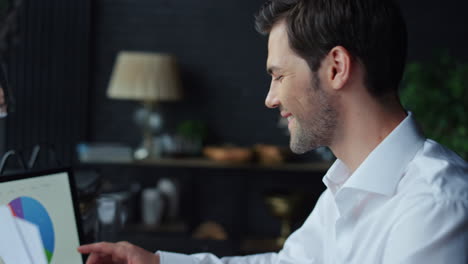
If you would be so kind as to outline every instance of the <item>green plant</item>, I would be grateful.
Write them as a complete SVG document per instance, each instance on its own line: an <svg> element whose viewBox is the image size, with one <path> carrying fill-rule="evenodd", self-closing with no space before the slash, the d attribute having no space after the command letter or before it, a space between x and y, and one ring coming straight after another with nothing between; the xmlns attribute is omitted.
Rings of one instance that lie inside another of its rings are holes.
<svg viewBox="0 0 468 264"><path fill-rule="evenodd" d="M177 133L182 136L183 136L188 139L195 140L203 141L205 138L207 134L207 130L206 126L202 121L194 120L185 120L180 123L177 128Z"/></svg>
<svg viewBox="0 0 468 264"><path fill-rule="evenodd" d="M433 60L429 62L414 62L407 65L403 80L403 87L401 91L401 99L404 107L413 112L420 123L426 135L453 150L466 159L468 158L468 113L465 111L468 104L468 63L460 62L451 57L448 52L443 52Z"/></svg>

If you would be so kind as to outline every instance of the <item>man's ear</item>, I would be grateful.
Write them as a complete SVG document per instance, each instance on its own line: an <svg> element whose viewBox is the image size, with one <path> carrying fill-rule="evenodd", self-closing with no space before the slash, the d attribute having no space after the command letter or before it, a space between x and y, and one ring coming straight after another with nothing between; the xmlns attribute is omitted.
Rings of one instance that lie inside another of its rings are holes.
<svg viewBox="0 0 468 264"><path fill-rule="evenodd" d="M345 48L341 46L337 46L330 50L327 56L328 63L327 64L328 66L326 72L326 76L331 88L337 90L341 89L347 82L349 80L351 71L351 56L349 52Z"/></svg>

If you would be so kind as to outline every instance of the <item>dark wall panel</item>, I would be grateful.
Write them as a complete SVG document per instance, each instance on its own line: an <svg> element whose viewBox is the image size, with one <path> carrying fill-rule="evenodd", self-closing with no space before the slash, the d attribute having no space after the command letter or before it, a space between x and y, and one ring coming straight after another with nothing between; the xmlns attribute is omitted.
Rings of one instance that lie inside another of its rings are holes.
<svg viewBox="0 0 468 264"><path fill-rule="evenodd" d="M287 139L276 127L278 112L269 110L264 106L264 100L269 84L269 78L265 72L266 48L266 38L257 34L253 26L253 16L262 1L222 1L210 0L204 1L100 0L95 2L96 8L96 22L95 71L95 100L93 107L92 131L95 133L92 139L100 141L120 141L137 144L140 137L139 130L132 121L132 115L137 103L107 99L105 95L116 54L121 50L136 50L173 53L177 56L181 68L184 88L186 94L185 101L162 105L169 130L183 119L200 119L205 121L211 129L210 140L217 142L228 142L246 145L261 142L287 144Z"/></svg>
<svg viewBox="0 0 468 264"><path fill-rule="evenodd" d="M455 0L439 1L434 0L424 1L411 1L399 0L402 11L407 23L409 36L409 60L429 60L434 54L443 49L449 50L453 56L468 62L468 49L465 48L468 46L468 19L465 12L468 8L468 1L459 1Z"/></svg>
<svg viewBox="0 0 468 264"><path fill-rule="evenodd" d="M16 102L15 112L8 114L6 126L6 149L29 149L36 144L53 147L62 165L72 164L74 152L74 144L85 137L89 80L88 73L89 50L90 6L89 1L77 0L44 0L40 1L28 0L24 2L19 14L19 43L11 49L8 61L8 71ZM55 166L55 163L49 162L52 158L52 154L47 150L41 153L38 166L43 167Z"/></svg>

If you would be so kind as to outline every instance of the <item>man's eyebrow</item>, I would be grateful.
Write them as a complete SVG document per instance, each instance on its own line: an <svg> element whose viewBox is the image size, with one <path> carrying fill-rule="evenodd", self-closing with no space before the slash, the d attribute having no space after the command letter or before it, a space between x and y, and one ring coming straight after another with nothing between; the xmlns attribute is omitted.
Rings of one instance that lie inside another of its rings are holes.
<svg viewBox="0 0 468 264"><path fill-rule="evenodd" d="M280 67L276 66L269 66L266 71L267 71L268 74L271 75L275 72L280 70Z"/></svg>

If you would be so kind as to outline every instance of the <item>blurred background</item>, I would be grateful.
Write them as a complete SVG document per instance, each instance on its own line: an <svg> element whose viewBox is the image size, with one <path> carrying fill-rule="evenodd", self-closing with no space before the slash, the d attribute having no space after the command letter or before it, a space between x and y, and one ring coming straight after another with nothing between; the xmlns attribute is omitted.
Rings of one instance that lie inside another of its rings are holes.
<svg viewBox="0 0 468 264"><path fill-rule="evenodd" d="M333 158L326 148L300 157L287 152L288 136L276 110L267 109L263 104L271 78L266 74L267 38L254 31L254 15L264 1L257 0L217 1L169 0L34 0L4 1L1 7L15 13L15 23L11 23L3 57L2 86L7 94L8 116L0 120L0 152L16 150L22 157L1 162L6 174L25 169L39 170L65 166L74 168L79 188L80 204L85 231L85 241L126 239L150 250L164 249L187 253L210 250L219 255L254 253L278 249L285 235L300 226L324 189L321 179ZM468 21L465 13L468 1L401 1L400 5L407 23L409 37L408 68L402 89L404 104L424 121L427 133L467 158L468 119L466 115L468 70ZM116 234L103 238L99 221L104 197L116 203L121 215ZM168 74L156 75L167 70Z"/></svg>

